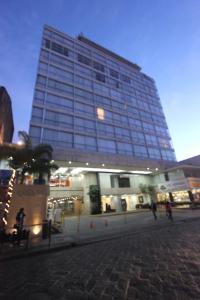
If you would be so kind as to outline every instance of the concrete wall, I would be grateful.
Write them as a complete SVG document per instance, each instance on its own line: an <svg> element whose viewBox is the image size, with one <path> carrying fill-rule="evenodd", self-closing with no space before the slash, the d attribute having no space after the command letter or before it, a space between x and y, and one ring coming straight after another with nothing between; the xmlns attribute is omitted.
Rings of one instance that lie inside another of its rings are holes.
<svg viewBox="0 0 200 300"><path fill-rule="evenodd" d="M24 225L28 225L39 224L46 218L47 204L47 198L49 195L49 186L45 185L15 185L13 191L13 195L9 209L8 220L7 228L13 228L13 226L16 222L16 215L19 209L23 207L25 212L26 216L24 220ZM41 226L35 226L30 229L36 234L41 231Z"/></svg>
<svg viewBox="0 0 200 300"><path fill-rule="evenodd" d="M179 169L177 170L173 170L175 171L168 172L169 178L170 181L177 180L177 179L181 179L185 178L185 176L183 170Z"/></svg>
<svg viewBox="0 0 200 300"><path fill-rule="evenodd" d="M100 173L99 176L100 180L101 192L102 196L103 194L110 195L108 194L114 195L131 194L135 194L140 193L139 185L142 184L152 184L152 178L151 176L139 175L134 175L128 174L123 176L128 177L129 177L130 181L130 188L121 188L117 187L111 188L111 183L110 176L114 174L110 173ZM116 187L118 185L117 181L116 183ZM116 176L119 174L115 174Z"/></svg>

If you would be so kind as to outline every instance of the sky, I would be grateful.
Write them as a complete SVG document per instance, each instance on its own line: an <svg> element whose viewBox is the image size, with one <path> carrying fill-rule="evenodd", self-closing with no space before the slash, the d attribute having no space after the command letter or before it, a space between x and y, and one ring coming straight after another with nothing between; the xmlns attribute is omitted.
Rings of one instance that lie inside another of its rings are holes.
<svg viewBox="0 0 200 300"><path fill-rule="evenodd" d="M12 100L15 129L14 141L17 141L17 132L22 129L28 132L36 73L43 26L47 24L73 37L82 32L87 37L142 67L142 71L155 79L157 87L168 125L176 155L178 161L193 156L200 154L200 34L200 0L194 0L67 0L6 0L0 0L0 85L5 86Z"/></svg>

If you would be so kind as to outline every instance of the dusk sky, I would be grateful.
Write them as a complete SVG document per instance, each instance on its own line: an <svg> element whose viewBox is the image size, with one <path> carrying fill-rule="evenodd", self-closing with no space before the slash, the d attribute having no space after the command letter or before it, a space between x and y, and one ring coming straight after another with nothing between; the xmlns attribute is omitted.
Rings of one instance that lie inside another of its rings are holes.
<svg viewBox="0 0 200 300"><path fill-rule="evenodd" d="M176 154L178 160L200 154L200 26L200 0L79 0L75 1L67 0L37 0L33 1L25 0L9 0L5 1L0 0L0 85L5 86L12 100L15 128L15 142L19 129L28 131L31 112L32 103L43 25L48 24L73 37L81 33L98 43L124 57L138 64L142 67L143 72L155 79L168 124Z"/></svg>

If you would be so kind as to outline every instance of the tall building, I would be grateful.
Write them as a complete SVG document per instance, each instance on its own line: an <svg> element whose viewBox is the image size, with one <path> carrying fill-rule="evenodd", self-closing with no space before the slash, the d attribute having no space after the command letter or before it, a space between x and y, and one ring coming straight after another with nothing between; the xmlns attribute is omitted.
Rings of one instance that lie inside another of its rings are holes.
<svg viewBox="0 0 200 300"><path fill-rule="evenodd" d="M12 110L12 106L10 97L6 89L5 88L0 86L0 144L4 143L5 142L10 143L12 140L14 129L13 117Z"/></svg>
<svg viewBox="0 0 200 300"><path fill-rule="evenodd" d="M154 80L142 72L139 66L86 38L82 34L75 38L69 36L49 26L44 27L38 67L29 132L33 143L47 143L52 145L54 149L55 160L63 167L77 168L84 167L93 172L101 172L116 169L122 173L131 172L139 174L146 174L169 165L176 160L162 106L157 91ZM114 185L115 178L111 177L112 185Z"/></svg>

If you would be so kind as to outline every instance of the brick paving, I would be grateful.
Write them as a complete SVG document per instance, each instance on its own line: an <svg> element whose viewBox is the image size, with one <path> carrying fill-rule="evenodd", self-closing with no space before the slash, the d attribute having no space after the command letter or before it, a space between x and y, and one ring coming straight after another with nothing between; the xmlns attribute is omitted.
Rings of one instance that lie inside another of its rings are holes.
<svg viewBox="0 0 200 300"><path fill-rule="evenodd" d="M153 226L144 232L137 233L108 241L101 242L69 249L53 253L48 253L22 259L0 262L0 299L7 300L15 299L40 300L51 300L108 299L131 299L168 300L179 299L183 300L200 299L200 220L196 219L189 219L182 222L172 222L161 228Z"/></svg>

